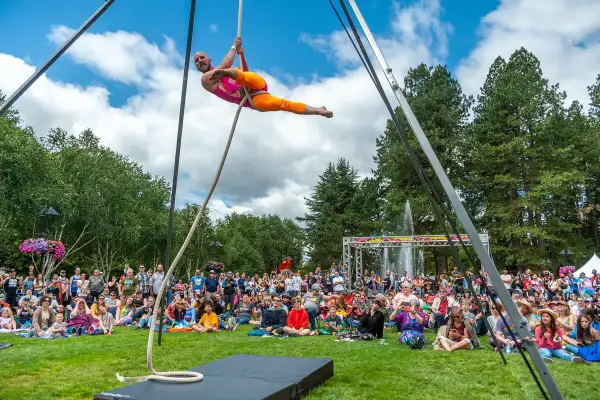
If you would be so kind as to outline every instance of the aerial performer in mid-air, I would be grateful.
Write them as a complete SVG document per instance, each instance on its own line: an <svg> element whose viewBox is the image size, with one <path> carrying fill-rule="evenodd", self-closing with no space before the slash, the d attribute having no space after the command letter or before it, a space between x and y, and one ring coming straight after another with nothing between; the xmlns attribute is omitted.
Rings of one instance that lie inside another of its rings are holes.
<svg viewBox="0 0 600 400"><path fill-rule="evenodd" d="M318 115L329 118L333 117L333 113L325 107L313 107L300 102L296 102L270 95L266 82L259 74L249 71L244 55L241 38L237 37L229 51L222 61L217 67L213 67L211 58L205 52L199 52L194 55L194 62L198 70L203 73L201 81L205 90L230 103L240 104L245 96L244 86L248 88L257 111L284 111L306 115ZM236 52L240 55L242 69L232 68ZM247 101L244 106L253 108Z"/></svg>

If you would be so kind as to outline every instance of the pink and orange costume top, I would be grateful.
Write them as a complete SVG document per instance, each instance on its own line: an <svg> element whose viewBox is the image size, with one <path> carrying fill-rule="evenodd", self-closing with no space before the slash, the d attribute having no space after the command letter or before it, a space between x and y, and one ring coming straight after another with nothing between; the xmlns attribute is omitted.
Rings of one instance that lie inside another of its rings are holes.
<svg viewBox="0 0 600 400"><path fill-rule="evenodd" d="M236 69L236 78L222 77L218 82L215 89L214 94L221 99L234 104L240 104L245 95L243 87L247 87L252 97L253 102L257 110L262 111L285 111L303 115L307 104L276 97L268 93L268 87L265 80L257 73ZM245 102L244 107L252 108L251 104Z"/></svg>

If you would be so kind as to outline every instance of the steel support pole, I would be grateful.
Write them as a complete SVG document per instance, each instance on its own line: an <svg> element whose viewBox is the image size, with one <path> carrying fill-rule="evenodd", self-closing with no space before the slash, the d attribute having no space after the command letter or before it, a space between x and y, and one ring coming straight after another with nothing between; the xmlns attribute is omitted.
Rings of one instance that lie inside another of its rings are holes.
<svg viewBox="0 0 600 400"><path fill-rule="evenodd" d="M356 249L356 266L355 271L356 275L355 282L357 282L359 278L363 276L363 250L362 246Z"/></svg>
<svg viewBox="0 0 600 400"><path fill-rule="evenodd" d="M526 339L533 337L528 328L528 321L521 316L516 305L505 287L495 266L478 233L424 132L415 116L380 49L357 5L355 0L348 0L387 79L411 128L438 178L453 207L455 212L471 241L473 248L481 261L496 291L516 329L517 333L523 340L522 344L529 354L546 388L552 399L564 399L548 369L542 359L534 342Z"/></svg>
<svg viewBox="0 0 600 400"><path fill-rule="evenodd" d="M64 43L60 48L17 89L0 107L0 117L28 90L30 86L54 64L82 34L86 32L89 27L113 4L115 0L106 0L104 4Z"/></svg>
<svg viewBox="0 0 600 400"><path fill-rule="evenodd" d="M343 241L342 246L343 244L342 255L342 263L346 269L347 273L346 287L350 289L351 285L353 274L352 267L349 263L349 260L347 252L348 242L348 238L344 237L343 236Z"/></svg>
<svg viewBox="0 0 600 400"><path fill-rule="evenodd" d="M180 157L182 136L184 119L189 69L191 54L191 50L194 26L196 5L196 0L191 0L188 28L182 85L179 114L177 137L176 143L175 156L170 203L170 208L167 235L167 241L165 255L165 265L168 267L170 263L172 235L174 222L174 216ZM159 329L158 344L160 345L162 341L162 328L163 312L161 308L161 328ZM158 306L161 307L160 303Z"/></svg>

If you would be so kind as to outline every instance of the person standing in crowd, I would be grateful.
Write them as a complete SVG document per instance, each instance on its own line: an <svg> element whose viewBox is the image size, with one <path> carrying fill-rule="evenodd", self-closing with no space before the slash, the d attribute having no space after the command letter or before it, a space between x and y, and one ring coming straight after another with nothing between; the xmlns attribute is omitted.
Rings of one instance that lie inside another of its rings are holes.
<svg viewBox="0 0 600 400"><path fill-rule="evenodd" d="M157 296L164 279L165 274L164 273L162 264L158 264L156 268L156 270L153 274L151 278L151 286L152 294L153 296ZM167 299L167 302L169 302L169 299Z"/></svg>
<svg viewBox="0 0 600 400"><path fill-rule="evenodd" d="M192 288L192 292L195 293L202 293L204 289L204 285L205 279L201 270L196 268L195 275L191 277L190 282L190 284Z"/></svg>
<svg viewBox="0 0 600 400"><path fill-rule="evenodd" d="M223 294L223 298L225 303L225 312L233 313L234 309L234 299L237 286L234 280L232 273L228 271L226 279L222 283Z"/></svg>
<svg viewBox="0 0 600 400"><path fill-rule="evenodd" d="M70 298L74 298L78 296L80 285L81 287L81 271L79 267L76 267L73 275L69 280L69 296Z"/></svg>
<svg viewBox="0 0 600 400"><path fill-rule="evenodd" d="M8 276L6 276L2 279L1 283L4 288L4 290L6 297L5 301L9 304L11 308L17 307L17 291L21 283L21 279L16 277L16 272L13 268L9 272Z"/></svg>
<svg viewBox="0 0 600 400"><path fill-rule="evenodd" d="M342 293L344 290L344 279L340 274L340 272L336 270L334 273L334 277L332 278L333 292Z"/></svg>
<svg viewBox="0 0 600 400"><path fill-rule="evenodd" d="M220 294L220 287L218 279L217 279L215 270L210 270L209 277L205 279L204 293L208 300L212 300L216 294Z"/></svg>
<svg viewBox="0 0 600 400"><path fill-rule="evenodd" d="M151 294L151 283L150 278L145 269L145 265L139 265L138 272L136 278L139 284L139 289L138 291L142 294L142 298L147 299Z"/></svg>
<svg viewBox="0 0 600 400"><path fill-rule="evenodd" d="M96 269L95 269L89 279L89 290L90 302L95 303L100 295L101 295L104 289L106 284L104 281L103 273Z"/></svg>
<svg viewBox="0 0 600 400"><path fill-rule="evenodd" d="M139 290L139 281L134 277L133 273L133 269L127 268L125 277L120 281L120 285L121 299L124 300L135 295Z"/></svg>

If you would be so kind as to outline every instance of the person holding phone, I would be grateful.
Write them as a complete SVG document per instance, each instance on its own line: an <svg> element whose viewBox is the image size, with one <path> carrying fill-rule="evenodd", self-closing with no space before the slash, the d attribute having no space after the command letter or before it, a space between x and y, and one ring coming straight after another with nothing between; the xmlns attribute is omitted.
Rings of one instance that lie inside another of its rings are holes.
<svg viewBox="0 0 600 400"><path fill-rule="evenodd" d="M403 282L401 285L401 291L397 294L396 294L392 300L392 305L395 310L398 306L398 305L403 303L407 306L410 306L411 301L419 299L415 295L411 293L411 282Z"/></svg>
<svg viewBox="0 0 600 400"><path fill-rule="evenodd" d="M399 332L400 332L399 341L413 349L419 349L425 346L426 344L424 333L425 320L425 316L419 306L419 300L413 300L407 305L404 303L398 305L394 310L390 317L390 321L395 322Z"/></svg>
<svg viewBox="0 0 600 400"><path fill-rule="evenodd" d="M475 345L479 345L477 337L473 326L468 319L465 318L460 307L458 306L453 306L450 312L450 318L446 326L439 329L438 336L433 344L435 350L443 350L451 352L456 350L469 349L473 349Z"/></svg>

